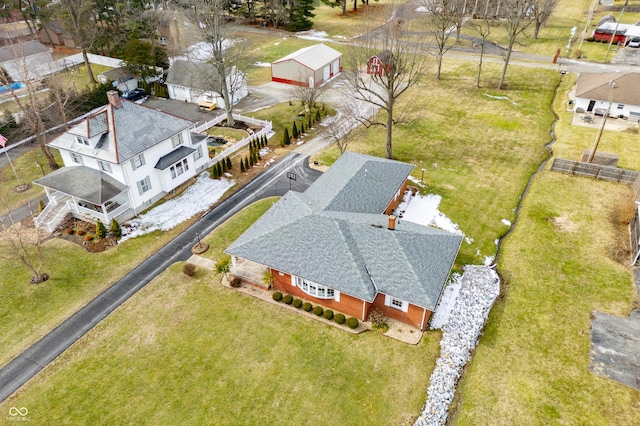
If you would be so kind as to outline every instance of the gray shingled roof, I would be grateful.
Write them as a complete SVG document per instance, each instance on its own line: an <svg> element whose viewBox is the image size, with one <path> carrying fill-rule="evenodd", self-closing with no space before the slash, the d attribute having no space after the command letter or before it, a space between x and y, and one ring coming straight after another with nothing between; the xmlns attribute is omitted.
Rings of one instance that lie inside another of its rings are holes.
<svg viewBox="0 0 640 426"><path fill-rule="evenodd" d="M324 44L321 43L300 49L273 62L276 63L282 62L290 60L294 60L313 70L317 70L341 57L342 53Z"/></svg>
<svg viewBox="0 0 640 426"><path fill-rule="evenodd" d="M367 164L367 176L381 176L390 173L387 169L392 162L358 154L346 153L340 159L303 194L290 191L233 243L226 252L330 287L372 303L378 291L433 311L458 252L462 236L401 220L397 221L395 230L387 229L388 216L377 213L357 213L319 208L323 205L330 205L331 201L320 204L309 194L322 193L318 186L340 197L342 190L329 186L340 180L331 175L341 171L358 181L363 173L362 164ZM391 182L392 187L396 186L395 179L379 182L377 188L385 191L385 182ZM351 174L349 167L359 167L359 173ZM397 172L405 172L407 168L397 168ZM396 194L387 188L386 193ZM348 182L341 187L349 187Z"/></svg>
<svg viewBox="0 0 640 426"><path fill-rule="evenodd" d="M176 60L169 70L165 83L203 90L216 91L221 87L221 78L216 68L208 62L195 62L180 60Z"/></svg>
<svg viewBox="0 0 640 426"><path fill-rule="evenodd" d="M154 167L156 169L160 170L164 170L195 151L195 149L183 145L178 148L170 153L160 158Z"/></svg>
<svg viewBox="0 0 640 426"><path fill-rule="evenodd" d="M110 104L96 109L91 117L81 122L50 143L50 147L76 152L84 156L92 157L112 163L121 164L138 154L192 126L194 122L142 105L121 99L121 108L115 108ZM92 123L91 127L94 131L94 117L102 116L105 112L109 128L106 139L95 148L78 144L75 139L76 135L88 137L88 122Z"/></svg>
<svg viewBox="0 0 640 426"><path fill-rule="evenodd" d="M36 40L30 40L5 46L0 48L0 63L13 60L20 57L25 57L44 52L50 51L50 49L38 41Z"/></svg>
<svg viewBox="0 0 640 426"><path fill-rule="evenodd" d="M412 171L414 166L406 163L346 151L305 193L319 209L365 213L383 213L388 205Z"/></svg>
<svg viewBox="0 0 640 426"><path fill-rule="evenodd" d="M576 97L630 105L640 105L640 99L638 95L640 92L640 73L629 73L610 72L606 73L581 73L578 78L576 88Z"/></svg>
<svg viewBox="0 0 640 426"><path fill-rule="evenodd" d="M129 188L107 174L101 171L82 166L68 167L59 169L33 182L39 185L57 190L61 192L81 199L97 205L103 204Z"/></svg>

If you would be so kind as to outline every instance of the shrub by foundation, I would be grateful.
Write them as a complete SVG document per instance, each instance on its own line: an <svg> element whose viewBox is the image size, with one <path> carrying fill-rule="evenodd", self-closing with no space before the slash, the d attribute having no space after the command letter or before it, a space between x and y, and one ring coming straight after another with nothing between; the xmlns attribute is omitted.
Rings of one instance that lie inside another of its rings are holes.
<svg viewBox="0 0 640 426"><path fill-rule="evenodd" d="M322 316L324 312L324 310L321 306L317 306L313 308L313 313L318 316Z"/></svg>
<svg viewBox="0 0 640 426"><path fill-rule="evenodd" d="M195 265L194 265L190 263L185 263L183 266L183 273L188 276L192 278L195 274L195 269L196 269Z"/></svg>
<svg viewBox="0 0 640 426"><path fill-rule="evenodd" d="M283 297L282 293L278 291L275 291L272 296L274 301L281 301Z"/></svg>
<svg viewBox="0 0 640 426"><path fill-rule="evenodd" d="M323 316L325 319L329 320L333 319L334 314L332 310L325 310Z"/></svg>
<svg viewBox="0 0 640 426"><path fill-rule="evenodd" d="M300 309L302 305L303 304L301 299L295 299L292 304L293 304L294 307Z"/></svg>
<svg viewBox="0 0 640 426"><path fill-rule="evenodd" d="M312 303L305 302L302 306L303 310L307 311L305 312L310 312L313 308L311 304Z"/></svg>
<svg viewBox="0 0 640 426"><path fill-rule="evenodd" d="M241 286L242 280L238 277L234 277L230 282L230 286L234 288L238 288Z"/></svg>
<svg viewBox="0 0 640 426"><path fill-rule="evenodd" d="M339 324L344 324L346 320L344 315L339 313L340 314L336 314L334 318L334 321Z"/></svg>
<svg viewBox="0 0 640 426"><path fill-rule="evenodd" d="M284 296L283 300L284 302L285 303L289 305L293 302L293 296L289 295Z"/></svg>
<svg viewBox="0 0 640 426"><path fill-rule="evenodd" d="M90 241L93 240L93 236L90 234L88 234L84 236L84 240L86 241Z"/></svg>
<svg viewBox="0 0 640 426"><path fill-rule="evenodd" d="M76 234L80 236L81 236L85 234L85 231L81 229L77 231Z"/></svg>
<svg viewBox="0 0 640 426"><path fill-rule="evenodd" d="M351 317L346 320L346 324L349 328L354 329L358 327L359 323L358 319Z"/></svg>

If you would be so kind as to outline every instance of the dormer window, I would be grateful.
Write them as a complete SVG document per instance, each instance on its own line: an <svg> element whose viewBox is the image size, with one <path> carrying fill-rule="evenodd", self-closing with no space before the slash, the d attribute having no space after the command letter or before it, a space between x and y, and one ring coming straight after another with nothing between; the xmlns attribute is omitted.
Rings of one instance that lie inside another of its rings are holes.
<svg viewBox="0 0 640 426"><path fill-rule="evenodd" d="M76 142L82 145L90 146L89 145L89 141L87 138L79 136L76 136Z"/></svg>

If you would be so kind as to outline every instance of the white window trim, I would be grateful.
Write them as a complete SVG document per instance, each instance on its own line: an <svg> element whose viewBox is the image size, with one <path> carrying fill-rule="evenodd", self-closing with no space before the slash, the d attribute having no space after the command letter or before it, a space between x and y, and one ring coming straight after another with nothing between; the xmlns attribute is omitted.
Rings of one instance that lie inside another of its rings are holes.
<svg viewBox="0 0 640 426"><path fill-rule="evenodd" d="M385 295L385 306L387 306L401 311L406 313L408 310L409 303L396 297L391 296L389 295ZM403 305L402 306L398 306L394 304L394 300L395 302L399 302Z"/></svg>
<svg viewBox="0 0 640 426"><path fill-rule="evenodd" d="M79 153L72 152L71 155L72 161L78 164L84 164L82 155L78 154Z"/></svg>
<svg viewBox="0 0 640 426"><path fill-rule="evenodd" d="M170 166L170 171L172 179L174 179L181 175L185 173L189 170L188 162L186 158L182 160L181 160Z"/></svg>
<svg viewBox="0 0 640 426"><path fill-rule="evenodd" d="M150 177L146 176L145 178L137 182L139 193L141 195L151 190L152 186L151 185ZM147 188L145 190L144 186L146 183Z"/></svg>
<svg viewBox="0 0 640 426"><path fill-rule="evenodd" d="M200 145L198 145L193 155L194 159L194 162L200 159L203 155L202 146Z"/></svg>
<svg viewBox="0 0 640 426"><path fill-rule="evenodd" d="M305 293L311 296L319 299L334 300L339 301L339 292L332 288L324 285L318 284L309 280L306 280L300 277L296 277L292 276L292 282L295 286L299 288ZM320 295L321 291L325 295ZM336 293L338 298L336 300ZM332 294L329 296L330 292Z"/></svg>
<svg viewBox="0 0 640 426"><path fill-rule="evenodd" d="M135 170L145 165L145 161L143 153L141 153L131 158L131 164L132 170ZM139 165L135 164L138 162L135 160L139 160Z"/></svg>
<svg viewBox="0 0 640 426"><path fill-rule="evenodd" d="M100 168L101 171L110 173L112 172L111 165L108 163L101 160L98 160L98 164Z"/></svg>
<svg viewBox="0 0 640 426"><path fill-rule="evenodd" d="M183 144L183 140L181 132L177 134L172 136L171 139L172 144L173 148L175 148Z"/></svg>

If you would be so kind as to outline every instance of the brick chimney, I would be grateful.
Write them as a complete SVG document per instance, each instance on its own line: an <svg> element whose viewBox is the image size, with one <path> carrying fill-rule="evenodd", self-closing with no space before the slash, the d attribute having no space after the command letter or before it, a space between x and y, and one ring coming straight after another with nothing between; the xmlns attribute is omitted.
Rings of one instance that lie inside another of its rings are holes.
<svg viewBox="0 0 640 426"><path fill-rule="evenodd" d="M395 229L396 221L396 216L392 215L391 214L388 218L388 228L389 230L393 230Z"/></svg>
<svg viewBox="0 0 640 426"><path fill-rule="evenodd" d="M111 90L106 93L109 102L114 108L118 109L121 107L121 103L120 99L119 92L114 90Z"/></svg>

